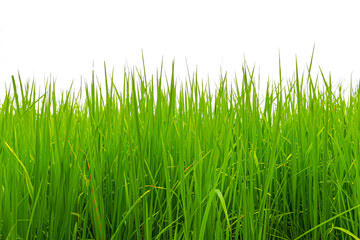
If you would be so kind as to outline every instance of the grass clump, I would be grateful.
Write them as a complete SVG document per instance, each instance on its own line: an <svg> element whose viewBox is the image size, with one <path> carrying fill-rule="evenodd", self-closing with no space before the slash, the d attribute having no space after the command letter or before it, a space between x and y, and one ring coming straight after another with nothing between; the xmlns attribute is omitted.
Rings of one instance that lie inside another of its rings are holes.
<svg viewBox="0 0 360 240"><path fill-rule="evenodd" d="M179 89L174 80L174 64L170 79L164 79L162 70L149 81L141 71L125 71L122 90L115 87L113 75L108 76L105 69L105 89L96 86L94 79L84 92L75 93L70 89L60 97L55 94L55 83L49 83L39 95L34 83L22 84L20 76L6 93L0 112L0 239L356 239L360 234L360 164L358 158L360 147L360 96L358 87L351 91L347 102L341 92L335 94L330 80L321 75L314 80L310 74L311 64L308 72L300 76L296 68L295 79L284 83L281 76L278 85L267 85L264 100L260 101L254 82L254 72L244 65L242 78L229 88L226 75L221 76L215 94L211 93L209 85L201 86L196 75Z"/></svg>

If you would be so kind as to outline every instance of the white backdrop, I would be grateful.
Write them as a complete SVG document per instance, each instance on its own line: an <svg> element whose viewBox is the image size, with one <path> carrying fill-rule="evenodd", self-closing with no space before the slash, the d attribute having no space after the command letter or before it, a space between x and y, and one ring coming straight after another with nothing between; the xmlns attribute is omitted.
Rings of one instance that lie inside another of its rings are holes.
<svg viewBox="0 0 360 240"><path fill-rule="evenodd" d="M360 78L360 5L353 1L225 1L184 1L135 0L127 1L81 1L77 0L65 1L20 1L13 0L0 2L0 97L4 92L3 87L10 84L12 75L19 71L24 80L35 80L37 84L42 84L46 79L55 78L59 89L67 89L72 81L77 85L82 77L88 83L91 78L91 72L93 65L99 80L103 79L103 62L106 61L108 68L114 68L116 81L121 81L124 65L141 67L141 51L143 50L148 74L155 73L163 57L166 73L170 73L172 60L175 59L175 70L178 81L185 81L187 76L185 58L192 73L197 67L200 79L210 78L210 82L215 85L218 81L221 67L223 72L227 71L231 79L235 73L240 74L244 58L250 66L254 66L260 76L261 81L265 83L269 79L278 82L278 55L280 51L284 77L291 77L295 69L295 56L297 56L300 70L304 70L310 59L313 46L315 45L315 52L313 73L317 75L319 64L327 75L331 70L333 81L348 84L351 78L357 83Z"/></svg>

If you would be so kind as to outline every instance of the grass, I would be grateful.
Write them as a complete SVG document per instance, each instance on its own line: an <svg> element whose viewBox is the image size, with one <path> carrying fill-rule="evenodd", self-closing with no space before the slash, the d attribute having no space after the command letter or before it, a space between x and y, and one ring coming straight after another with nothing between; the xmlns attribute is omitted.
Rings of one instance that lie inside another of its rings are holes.
<svg viewBox="0 0 360 240"><path fill-rule="evenodd" d="M280 81L274 85L267 84L264 100L260 100L255 84L254 71L244 65L242 78L229 87L226 74L220 77L219 85L214 94L208 85L201 85L196 74L179 88L174 80L174 63L171 77L165 79L162 69L149 80L141 70L125 71L123 79L116 80L105 72L105 87L96 86L94 72L92 82L83 91L75 92L70 89L61 95L55 94L56 85L50 81L39 94L34 82L23 84L20 77L13 79L12 88L6 90L6 95L0 107L0 239L359 239L360 233L360 164L358 159L360 147L360 96L358 87L351 89L348 98L343 97L341 88L335 92L330 79L321 74L315 78L310 75L311 63L307 72L300 75L296 66L295 78L285 82L280 74ZM117 89L115 81L123 82L123 89Z"/></svg>

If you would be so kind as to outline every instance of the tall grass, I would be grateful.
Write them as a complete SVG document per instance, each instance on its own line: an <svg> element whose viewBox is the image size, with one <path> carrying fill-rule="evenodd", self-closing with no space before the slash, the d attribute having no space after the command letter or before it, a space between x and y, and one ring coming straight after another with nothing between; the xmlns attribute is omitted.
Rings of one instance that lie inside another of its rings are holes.
<svg viewBox="0 0 360 240"><path fill-rule="evenodd" d="M311 63L308 72L300 75L296 66L295 80L284 81L280 71L280 81L274 87L267 83L265 98L261 100L255 87L254 71L244 65L242 78L229 87L226 74L220 77L219 86L213 95L209 85L201 85L196 74L179 89L174 78L174 64L170 79L165 78L162 70L154 77L147 79L143 71L126 71L123 78L117 80L105 72L105 88L96 86L94 74L91 84L82 92L69 91L60 96L55 94L55 84L51 81L39 94L34 83L23 84L20 77L13 79L12 88L7 90L0 112L0 239L359 239L360 233L360 163L358 159L360 147L360 99L359 88L352 89L348 99L333 90L331 79L321 74L314 79L310 74ZM115 81L123 81L123 89L117 89Z"/></svg>

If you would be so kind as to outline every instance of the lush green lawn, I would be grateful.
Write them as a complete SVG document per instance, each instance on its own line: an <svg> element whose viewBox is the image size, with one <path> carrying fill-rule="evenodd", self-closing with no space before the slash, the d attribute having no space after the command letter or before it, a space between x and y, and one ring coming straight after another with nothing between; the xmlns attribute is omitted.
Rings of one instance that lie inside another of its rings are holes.
<svg viewBox="0 0 360 240"><path fill-rule="evenodd" d="M352 89L349 97L342 96L340 91L334 89L329 78L304 75L296 72L296 78L291 81L279 80L276 86L267 86L265 99L260 101L255 88L253 71L244 66L242 75L233 86L228 86L226 76L220 77L215 94L195 77L184 86L177 87L172 69L172 76L166 79L161 71L153 79L146 79L142 71L126 72L123 79L115 79L105 74L106 87L101 89L93 81L82 94L71 92L60 96L55 94L55 85L51 82L39 94L33 83L22 83L20 78L13 79L13 87L7 90L5 99L0 105L0 239L297 239L352 239L360 235L360 162L358 158L360 147L360 95L357 87ZM124 89L116 89L114 82L124 81Z"/></svg>

